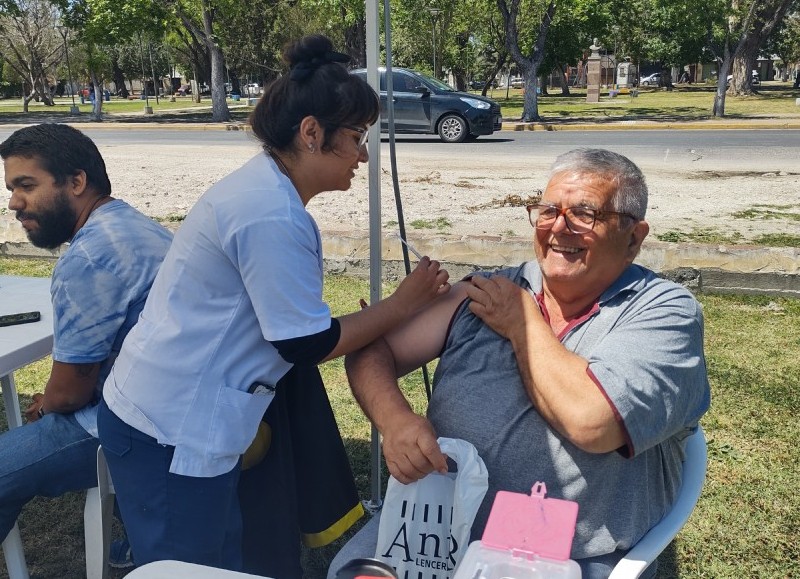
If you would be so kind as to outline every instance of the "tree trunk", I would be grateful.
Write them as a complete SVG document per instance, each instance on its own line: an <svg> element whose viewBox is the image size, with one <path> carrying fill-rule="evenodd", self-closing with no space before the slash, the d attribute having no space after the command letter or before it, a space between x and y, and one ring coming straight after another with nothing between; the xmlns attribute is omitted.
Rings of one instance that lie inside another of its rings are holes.
<svg viewBox="0 0 800 579"><path fill-rule="evenodd" d="M556 68L558 72L560 77L561 87L561 94L566 97L570 96L570 93L568 83L568 78L564 69L564 67L561 63L557 63L557 67Z"/></svg>
<svg viewBox="0 0 800 579"><path fill-rule="evenodd" d="M366 25L365 18L363 17L358 19L352 24L346 27L344 31L345 45L345 49L347 53L352 59L351 64L354 68L361 68L366 67ZM343 4L342 9L342 17L346 16L346 10Z"/></svg>
<svg viewBox="0 0 800 579"><path fill-rule="evenodd" d="M538 70L544 56L544 47L547 35L555 10L555 0L550 0L540 22L537 38L529 57L523 55L520 48L517 22L520 0L497 0L497 5L503 17L506 36L506 47L522 73L525 82L524 103L522 121L527 122L538 121L540 118L538 113L537 84Z"/></svg>
<svg viewBox="0 0 800 579"><path fill-rule="evenodd" d="M504 67L508 57L508 53L505 51L500 51L500 52L491 72L491 76L487 78L482 90L481 94L485 97L487 95L487 91L491 88L496 79L497 75L502 69Z"/></svg>
<svg viewBox="0 0 800 579"><path fill-rule="evenodd" d="M201 94L200 81L198 77L198 69L195 63L192 68L193 70L194 87L192 89L192 98L193 102L197 103L201 103Z"/></svg>
<svg viewBox="0 0 800 579"><path fill-rule="evenodd" d="M116 90L118 95L126 99L128 98L129 94L125 84L124 74L119 66L118 55L115 53L111 60L113 79Z"/></svg>
<svg viewBox="0 0 800 579"><path fill-rule="evenodd" d="M731 67L732 80L728 89L728 94L736 96L745 96L754 94L752 86L751 72L754 68L755 63L759 52L758 38L748 35L741 49L733 59Z"/></svg>
<svg viewBox="0 0 800 579"><path fill-rule="evenodd" d="M102 86L100 80L92 69L90 73L91 80L92 80L95 97L93 105L93 119L98 122L102 122L102 109L103 95Z"/></svg>
<svg viewBox="0 0 800 579"><path fill-rule="evenodd" d="M225 81L224 73L225 69L224 62L224 57L221 49L215 41L211 51L211 66L212 70L211 87L212 113L212 120L216 122L227 122L231 120L231 116L226 102Z"/></svg>
<svg viewBox="0 0 800 579"><path fill-rule="evenodd" d="M719 63L719 69L717 81L717 86L715 94L712 112L713 116L721 118L725 116L725 103L727 79L733 58L732 52L726 40L723 50L723 57Z"/></svg>
<svg viewBox="0 0 800 579"><path fill-rule="evenodd" d="M215 37L213 29L213 17L211 9L204 0L202 6L202 13L204 29L204 41L210 54L211 66L211 89L212 111L212 120L216 122L229 122L231 118L226 100L225 87L225 64L223 52Z"/></svg>
<svg viewBox="0 0 800 579"><path fill-rule="evenodd" d="M523 105L523 111L522 122L531 122L541 120L538 111L538 78L535 69L529 69L522 72L525 83Z"/></svg>

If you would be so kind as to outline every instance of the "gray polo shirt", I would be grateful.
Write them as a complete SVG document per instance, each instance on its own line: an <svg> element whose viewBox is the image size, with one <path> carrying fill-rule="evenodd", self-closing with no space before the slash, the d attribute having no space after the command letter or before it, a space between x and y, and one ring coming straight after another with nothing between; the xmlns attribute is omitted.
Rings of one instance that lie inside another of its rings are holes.
<svg viewBox="0 0 800 579"><path fill-rule="evenodd" d="M535 481L546 482L549 497L578 501L579 515L571 558L582 559L627 550L664 515L676 497L680 482L685 440L709 406L710 393L703 350L703 320L700 305L686 289L636 265L631 265L600 298L591 312L566 328L559 338L565 347L589 361L589 373L606 395L626 433L627 445L615 452L591 454L578 449L549 426L533 406L521 381L512 347L469 311L464 302L456 312L434 379L434 391L427 414L439 436L467 439L475 445L489 472L489 490L474 523L472 541L481 537L496 491L529 492ZM542 292L542 278L537 264L531 261L519 267L498 272L528 290L534 296ZM548 364L548 359L534 359L535 363Z"/></svg>

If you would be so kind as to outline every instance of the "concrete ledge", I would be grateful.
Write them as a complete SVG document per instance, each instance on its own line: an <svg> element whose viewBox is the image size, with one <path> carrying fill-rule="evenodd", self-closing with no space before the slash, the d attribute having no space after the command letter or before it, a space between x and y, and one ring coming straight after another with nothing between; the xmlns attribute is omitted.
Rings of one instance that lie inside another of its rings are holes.
<svg viewBox="0 0 800 579"><path fill-rule="evenodd" d="M695 291L714 293L745 293L800 298L800 249L747 246L719 246L652 241L645 242L637 262ZM533 257L530 239L502 238L498 236L467 236L427 235L414 232L410 240L417 250L442 262L448 270L453 280L458 280L478 269L493 269L518 264ZM369 274L369 238L363 232L337 232L327 231L322 234L326 268L329 273L338 273L367 278ZM384 278L397 280L404 275L400 243L386 238L382 243Z"/></svg>
<svg viewBox="0 0 800 579"><path fill-rule="evenodd" d="M696 291L726 293L760 294L800 298L800 249L762 247L741 245L720 246L649 241L644 244L637 262ZM449 271L452 279L457 280L478 269L492 269L514 265L533 258L530 239L489 236L459 236L426 234L414 232L410 240L418 251L442 262ZM324 231L322 235L326 270L330 273L347 274L365 278L369 277L369 239L367 231ZM386 279L400 279L404 274L401 246L396 239L382 239L383 274ZM56 259L61 252L38 249L24 241L0 242L0 256Z"/></svg>

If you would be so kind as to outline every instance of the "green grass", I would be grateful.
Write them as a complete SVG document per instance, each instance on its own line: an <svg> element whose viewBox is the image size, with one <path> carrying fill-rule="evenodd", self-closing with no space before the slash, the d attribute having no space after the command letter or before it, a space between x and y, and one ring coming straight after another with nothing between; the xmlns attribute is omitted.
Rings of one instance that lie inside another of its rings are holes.
<svg viewBox="0 0 800 579"><path fill-rule="evenodd" d="M434 220L430 219L417 219L410 222L409 226L415 229L435 229L439 231L442 231L451 227L452 225L451 221L445 217L439 217Z"/></svg>
<svg viewBox="0 0 800 579"><path fill-rule="evenodd" d="M796 205L755 205L747 209L735 212L731 215L735 218L740 219L762 219L766 220L773 219L780 219L792 221L800 221L800 212L796 212L800 206Z"/></svg>
<svg viewBox="0 0 800 579"><path fill-rule="evenodd" d="M185 214L170 214L163 217L155 217L156 221L170 223L179 223L185 220L186 216Z"/></svg>
<svg viewBox="0 0 800 579"><path fill-rule="evenodd" d="M160 97L157 104L154 97L150 97L147 102L155 111L164 111L207 107L211 106L211 98L205 95L199 103L194 103L190 97L176 97L175 102L170 102L169 97ZM109 101L104 101L102 107L103 112L111 114L120 113L126 114L142 112L146 102L137 98L135 99L123 99L115 96ZM67 96L66 98L56 98L54 106L46 106L40 102L30 101L29 106L29 113L68 113L72 105L72 100ZM5 99L0 101L0 115L22 113L23 109L20 99ZM88 100L82 105L77 95L75 101L81 112L87 114L92 113L92 105ZM244 104L247 100L237 103L228 98L228 104Z"/></svg>
<svg viewBox="0 0 800 579"><path fill-rule="evenodd" d="M715 90L714 85L682 85L669 92L658 88L640 88L638 97L622 94L614 98L608 97L608 89L601 89L600 103L586 103L586 89L570 88L571 96L562 97L559 89L550 89L549 95L540 95L538 100L539 114L547 121L641 119L671 121L710 118ZM726 116L733 118L751 118L789 114L796 115L798 111L794 101L800 94L790 83L770 83L757 86L758 94L748 97L726 97ZM504 118L520 118L523 110L523 94L521 89L511 89L506 97L506 89L489 90L486 95L500 103Z"/></svg>
<svg viewBox="0 0 800 579"><path fill-rule="evenodd" d="M779 233L777 234L760 234L752 240L752 244L772 247L789 247L800 248L800 235Z"/></svg>
<svg viewBox="0 0 800 579"><path fill-rule="evenodd" d="M687 242L709 244L733 244L742 243L743 239L742 235L738 232L728 233L724 233L714 228L705 227L707 228L695 228L689 232L683 232L675 230L671 230L656 235L656 238L661 241L681 243L679 242Z"/></svg>
<svg viewBox="0 0 800 579"><path fill-rule="evenodd" d="M710 118L716 86L710 84L678 85L671 92L655 87L641 87L636 98L624 93L614 98L608 96L608 89L601 89L600 103L585 103L586 89L570 88L571 96L562 97L559 88L551 88L549 94L538 96L539 114L547 121L562 122L617 120L653 120L667 122ZM767 116L797 115L798 111L794 101L800 94L790 83L766 82L756 88L757 94L747 97L726 97L726 115L730 118L757 118ZM205 95L200 104L195 103L188 97L176 97L176 102L169 102L169 98L149 99L148 103L154 110L155 116L174 115L185 118L189 115L200 115L202 119L210 118L211 97ZM513 119L521 118L523 107L523 93L521 89L492 89L486 94L501 104L504 118ZM103 103L103 112L109 116L137 114L143 112L145 100L125 100L115 97L111 101ZM67 115L71 104L71 98L59 98L56 106L50 108L35 102L29 103L29 115ZM20 99L0 100L0 119L12 119L22 116ZM227 99L230 106L243 105L234 109L232 117L243 120L251 107L246 107L247 98L237 102ZM79 105L82 114L91 114L91 104Z"/></svg>
<svg viewBox="0 0 800 579"><path fill-rule="evenodd" d="M718 244L729 245L746 244L767 247L800 247L800 235L787 233L774 233L760 234L749 240L745 240L740 232L722 232L714 228L695 228L691 231L687 232L671 230L656 235L657 240L674 243L694 243L720 245Z"/></svg>
<svg viewBox="0 0 800 579"><path fill-rule="evenodd" d="M659 578L747 578L776 579L800 576L800 501L796 500L800 482L800 422L797 418L800 408L800 301L762 297L700 294L698 298L704 306L706 351L712 394L712 407L702 421L709 443L708 475L702 496L688 524L661 558ZM84 574L82 527L83 494L75 493L56 499L37 499L23 512L20 523L32 576L76 578ZM352 463L362 497L369 498L369 425L350 395L340 359L324 364L321 369ZM335 315L356 310L359 297L368 298L369 289L365 281L329 275L324 293ZM17 385L24 406L30 394L40 390L49 369L48 359L17 372ZM49 261L0 258L0 274L47 275L53 263ZM328 547L305 554L307 577L322 577L328 561L343 543L343 539ZM416 411L423 412L426 404L420 372L404 379L402 386ZM125 572L113 571L112 578L122 577Z"/></svg>

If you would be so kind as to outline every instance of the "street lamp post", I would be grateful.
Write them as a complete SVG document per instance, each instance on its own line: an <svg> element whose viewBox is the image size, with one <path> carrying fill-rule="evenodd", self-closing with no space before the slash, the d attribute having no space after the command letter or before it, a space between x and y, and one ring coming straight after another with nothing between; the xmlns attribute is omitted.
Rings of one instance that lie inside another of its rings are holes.
<svg viewBox="0 0 800 579"><path fill-rule="evenodd" d="M614 88L617 88L618 61L617 54L617 43L619 28L616 24L612 28L614 36L614 69L613 78Z"/></svg>
<svg viewBox="0 0 800 579"><path fill-rule="evenodd" d="M144 114L153 114L153 110L149 104L149 100L147 86L145 79L145 74L144 57L141 34L139 32L140 58L142 73L142 82L145 100Z"/></svg>
<svg viewBox="0 0 800 579"><path fill-rule="evenodd" d="M79 108L75 105L74 89L71 70L67 40L67 37L69 32L69 28L65 26L56 26L63 39L65 54L68 70L68 79L70 87L70 93L72 101L70 112L70 114L76 115L80 113Z"/></svg>
<svg viewBox="0 0 800 579"><path fill-rule="evenodd" d="M436 61L437 44L436 41L436 22L442 10L435 7L428 7L427 9L431 15L432 23L432 33L433 55L433 76L438 79L438 73Z"/></svg>

